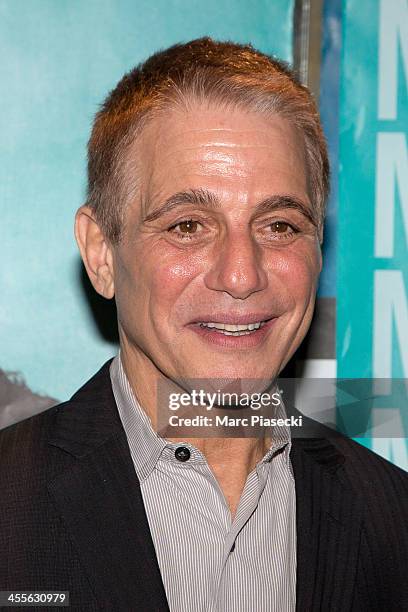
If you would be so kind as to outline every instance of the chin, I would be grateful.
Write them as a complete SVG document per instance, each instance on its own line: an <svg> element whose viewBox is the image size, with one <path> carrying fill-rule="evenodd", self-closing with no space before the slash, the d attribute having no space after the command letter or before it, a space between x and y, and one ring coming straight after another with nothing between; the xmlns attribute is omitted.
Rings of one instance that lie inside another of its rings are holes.
<svg viewBox="0 0 408 612"><path fill-rule="evenodd" d="M198 364L185 369L185 378L197 378L213 380L243 380L250 379L265 380L269 381L273 379L278 375L280 368L272 364L267 367L259 367L259 363L252 366L247 362L240 366L230 364L220 367L214 363L206 365ZM216 354L213 359L216 361Z"/></svg>

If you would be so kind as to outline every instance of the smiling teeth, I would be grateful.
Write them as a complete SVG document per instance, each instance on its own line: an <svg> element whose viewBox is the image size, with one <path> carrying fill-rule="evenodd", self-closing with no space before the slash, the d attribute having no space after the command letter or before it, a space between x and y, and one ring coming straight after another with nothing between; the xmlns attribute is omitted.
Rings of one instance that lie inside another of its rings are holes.
<svg viewBox="0 0 408 612"><path fill-rule="evenodd" d="M247 335L254 331L258 329L265 324L265 320L260 322L258 322L245 325L235 325L219 323L212 322L200 323L200 327L205 327L213 329L226 335L233 335L238 336L243 335Z"/></svg>

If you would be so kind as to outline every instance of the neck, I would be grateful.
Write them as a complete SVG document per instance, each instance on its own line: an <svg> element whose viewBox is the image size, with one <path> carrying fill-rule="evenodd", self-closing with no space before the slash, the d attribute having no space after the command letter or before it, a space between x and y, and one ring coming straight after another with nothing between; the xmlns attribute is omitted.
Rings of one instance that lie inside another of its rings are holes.
<svg viewBox="0 0 408 612"><path fill-rule="evenodd" d="M243 488L248 475L262 458L270 447L271 441L270 437L255 438L233 438L229 437L219 438L213 437L209 438L183 437L183 442L187 442L198 449L204 456L223 491L232 514L234 514ZM158 432L157 401L157 388L160 381L166 378L143 354L121 346L121 362L133 391L140 405L150 418L154 431ZM180 438L165 437L172 442L181 442Z"/></svg>

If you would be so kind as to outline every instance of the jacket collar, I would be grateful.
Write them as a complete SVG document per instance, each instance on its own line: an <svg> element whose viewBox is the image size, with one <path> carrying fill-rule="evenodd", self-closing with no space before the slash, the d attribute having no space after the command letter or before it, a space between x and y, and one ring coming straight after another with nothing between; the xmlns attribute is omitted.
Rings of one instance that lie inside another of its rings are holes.
<svg viewBox="0 0 408 612"><path fill-rule="evenodd" d="M58 447L76 458L84 457L95 450L109 438L120 435L123 430L116 407L110 382L109 370L112 359L103 365L101 369L75 393L69 401L56 406L51 436L48 441L50 445Z"/></svg>

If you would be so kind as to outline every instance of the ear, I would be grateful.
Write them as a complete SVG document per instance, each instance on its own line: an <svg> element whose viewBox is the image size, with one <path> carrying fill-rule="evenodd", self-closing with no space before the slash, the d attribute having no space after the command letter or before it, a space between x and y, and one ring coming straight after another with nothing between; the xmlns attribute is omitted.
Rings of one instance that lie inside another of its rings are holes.
<svg viewBox="0 0 408 612"><path fill-rule="evenodd" d="M91 282L96 291L101 295L108 299L113 298L114 294L113 258L111 249L98 223L92 210L86 205L79 208L76 214L75 221L75 235L82 259Z"/></svg>

